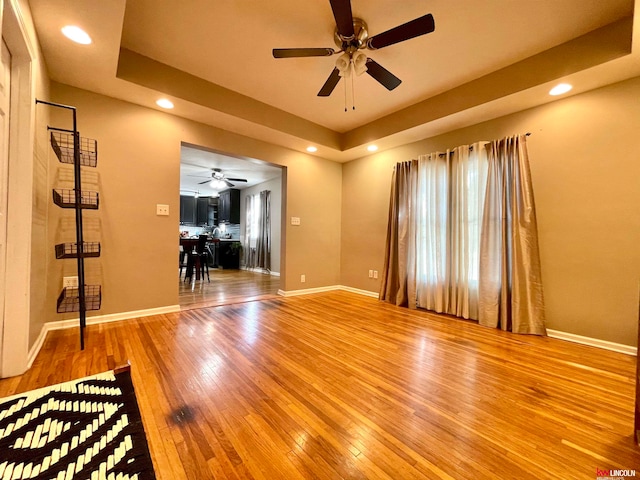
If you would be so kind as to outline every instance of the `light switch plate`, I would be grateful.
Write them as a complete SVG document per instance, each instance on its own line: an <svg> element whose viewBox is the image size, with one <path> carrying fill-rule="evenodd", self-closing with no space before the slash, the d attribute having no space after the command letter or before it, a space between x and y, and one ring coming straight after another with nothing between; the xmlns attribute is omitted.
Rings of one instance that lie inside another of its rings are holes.
<svg viewBox="0 0 640 480"><path fill-rule="evenodd" d="M301 223L300 217L291 217L291 225L294 225L299 226Z"/></svg>
<svg viewBox="0 0 640 480"><path fill-rule="evenodd" d="M169 205L161 204L157 204L157 213L155 213L159 216L168 216L169 214Z"/></svg>

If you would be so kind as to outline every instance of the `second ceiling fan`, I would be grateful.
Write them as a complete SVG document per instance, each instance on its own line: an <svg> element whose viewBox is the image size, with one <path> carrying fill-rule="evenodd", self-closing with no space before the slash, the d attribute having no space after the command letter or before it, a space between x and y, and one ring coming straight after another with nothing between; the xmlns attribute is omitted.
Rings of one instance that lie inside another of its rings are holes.
<svg viewBox="0 0 640 480"><path fill-rule="evenodd" d="M228 187L232 188L236 185L230 182L242 182L246 183L248 179L238 178L229 178L224 174L220 168L212 168L211 171L211 178L197 184L200 185L210 183L217 183L220 188L224 185Z"/></svg>
<svg viewBox="0 0 640 480"><path fill-rule="evenodd" d="M423 35L433 32L435 28L435 23L432 15L428 14L398 26L379 34L369 37L366 24L363 20L353 17L350 0L329 0L336 23L336 28L334 39L340 50L336 50L332 48L295 48L273 49L273 58L286 58L327 56L342 53L338 60L334 69L320 90L317 96L330 96L342 77L349 75L349 71L352 66L356 74L361 74L365 72L389 90L393 90L400 84L401 80L362 52L363 49L376 50Z"/></svg>

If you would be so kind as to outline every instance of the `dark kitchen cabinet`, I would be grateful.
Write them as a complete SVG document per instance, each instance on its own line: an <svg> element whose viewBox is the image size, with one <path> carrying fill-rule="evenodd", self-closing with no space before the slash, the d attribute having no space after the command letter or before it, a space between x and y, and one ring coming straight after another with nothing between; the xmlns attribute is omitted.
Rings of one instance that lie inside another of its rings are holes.
<svg viewBox="0 0 640 480"><path fill-rule="evenodd" d="M219 223L232 224L240 224L240 190L236 189L229 189L219 193L218 206Z"/></svg>
<svg viewBox="0 0 640 480"><path fill-rule="evenodd" d="M204 226L208 225L209 209L209 197L198 197L196 203L197 206L196 211L196 222L197 226Z"/></svg>
<svg viewBox="0 0 640 480"><path fill-rule="evenodd" d="M207 224L212 227L218 225L218 198L210 197L208 207L208 219Z"/></svg>
<svg viewBox="0 0 640 480"><path fill-rule="evenodd" d="M195 225L197 220L196 216L197 210L197 206L196 197L190 196L180 195L180 225Z"/></svg>
<svg viewBox="0 0 640 480"><path fill-rule="evenodd" d="M209 197L197 197L180 195L180 224L191 226L212 226L217 225L217 220L216 216L217 210L217 199Z"/></svg>

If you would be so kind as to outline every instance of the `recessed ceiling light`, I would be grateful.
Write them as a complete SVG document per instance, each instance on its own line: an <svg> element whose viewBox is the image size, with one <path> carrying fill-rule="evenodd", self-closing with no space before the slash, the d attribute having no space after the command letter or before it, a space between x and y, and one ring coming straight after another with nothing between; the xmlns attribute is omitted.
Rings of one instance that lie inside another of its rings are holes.
<svg viewBox="0 0 640 480"><path fill-rule="evenodd" d="M170 109L174 108L174 105L170 100L163 98L158 100L157 99L156 104L159 106L166 109Z"/></svg>
<svg viewBox="0 0 640 480"><path fill-rule="evenodd" d="M61 30L64 35L71 40L77 43L85 45L92 43L91 37L82 29L80 27L68 25L62 28Z"/></svg>
<svg viewBox="0 0 640 480"><path fill-rule="evenodd" d="M556 86L549 91L549 94L553 96L560 95L566 93L572 89L572 85L564 83L561 83Z"/></svg>
<svg viewBox="0 0 640 480"><path fill-rule="evenodd" d="M306 148L307 151L312 153L317 151L318 150L317 147L314 146L310 146Z"/></svg>
<svg viewBox="0 0 640 480"><path fill-rule="evenodd" d="M375 145L369 145L367 148L367 149L369 152L373 152L378 150L378 147Z"/></svg>

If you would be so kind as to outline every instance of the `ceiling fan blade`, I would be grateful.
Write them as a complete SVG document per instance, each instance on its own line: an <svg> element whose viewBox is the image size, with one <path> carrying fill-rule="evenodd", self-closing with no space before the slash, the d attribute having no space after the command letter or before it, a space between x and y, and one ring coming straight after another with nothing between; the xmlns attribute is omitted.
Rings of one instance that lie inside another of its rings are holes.
<svg viewBox="0 0 640 480"><path fill-rule="evenodd" d="M330 96L333 91L340 80L341 76L340 77L340 72L336 67L334 69L317 95L322 97L326 97Z"/></svg>
<svg viewBox="0 0 640 480"><path fill-rule="evenodd" d="M329 48L287 48L283 49L273 49L272 52L274 58L287 58L310 57L330 56L336 53L335 49Z"/></svg>
<svg viewBox="0 0 640 480"><path fill-rule="evenodd" d="M203 182L199 182L198 185L206 184L211 182L213 180L209 179Z"/></svg>
<svg viewBox="0 0 640 480"><path fill-rule="evenodd" d="M337 30L341 37L344 37L348 39L355 36L353 24L353 18L350 0L330 0L330 2L334 17L336 22Z"/></svg>
<svg viewBox="0 0 640 480"><path fill-rule="evenodd" d="M222 180L227 186L231 188L235 186L235 185L226 179L222 179Z"/></svg>
<svg viewBox="0 0 640 480"><path fill-rule="evenodd" d="M241 182L247 182L247 179L235 178L228 178L226 179L230 181Z"/></svg>
<svg viewBox="0 0 640 480"><path fill-rule="evenodd" d="M432 32L435 30L435 23L432 14L428 14L369 38L366 45L370 49L378 49Z"/></svg>
<svg viewBox="0 0 640 480"><path fill-rule="evenodd" d="M368 74L389 90L392 90L398 86L402 81L394 75L383 67L373 60L368 57L366 63L367 69L366 73Z"/></svg>

